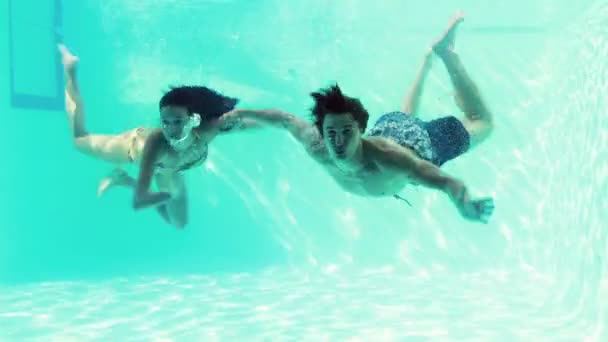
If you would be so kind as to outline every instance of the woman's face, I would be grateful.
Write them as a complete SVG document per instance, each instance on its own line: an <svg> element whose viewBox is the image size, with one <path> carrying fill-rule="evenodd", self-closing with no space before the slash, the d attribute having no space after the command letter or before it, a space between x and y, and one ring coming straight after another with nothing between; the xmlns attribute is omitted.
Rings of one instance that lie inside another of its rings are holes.
<svg viewBox="0 0 608 342"><path fill-rule="evenodd" d="M161 127L163 134L167 140L179 140L189 133L186 127L191 119L190 113L186 107L174 106L166 106L161 109L160 112Z"/></svg>

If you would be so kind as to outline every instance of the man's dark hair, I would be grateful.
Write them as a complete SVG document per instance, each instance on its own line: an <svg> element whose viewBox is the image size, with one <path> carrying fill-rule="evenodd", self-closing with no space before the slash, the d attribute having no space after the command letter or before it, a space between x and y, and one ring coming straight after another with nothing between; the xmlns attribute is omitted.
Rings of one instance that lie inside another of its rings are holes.
<svg viewBox="0 0 608 342"><path fill-rule="evenodd" d="M369 114L358 99L344 95L338 85L337 83L327 88L323 88L310 94L316 102L311 110L314 122L320 133L323 134L323 120L327 114L339 114L350 113L358 124L362 131L365 131L369 117Z"/></svg>
<svg viewBox="0 0 608 342"><path fill-rule="evenodd" d="M240 100L223 95L212 89L202 86L180 86L178 87L173 87L163 95L159 102L159 109L168 106L175 106L186 107L190 114L196 113L200 114L202 118L207 120L220 117L223 114L232 110Z"/></svg>

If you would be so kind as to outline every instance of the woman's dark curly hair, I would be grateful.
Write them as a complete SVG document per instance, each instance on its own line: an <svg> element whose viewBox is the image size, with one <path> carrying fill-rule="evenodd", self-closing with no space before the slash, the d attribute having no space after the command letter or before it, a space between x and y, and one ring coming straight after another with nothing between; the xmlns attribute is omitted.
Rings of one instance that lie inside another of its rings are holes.
<svg viewBox="0 0 608 342"><path fill-rule="evenodd" d="M159 102L159 109L168 106L175 106L186 107L190 114L197 113L201 115L202 119L207 120L219 117L225 113L231 111L239 101L239 99L226 96L212 89L202 86L181 86L179 87L173 87L163 95Z"/></svg>
<svg viewBox="0 0 608 342"><path fill-rule="evenodd" d="M338 85L335 84L327 88L324 88L310 94L316 102L311 110L314 122L320 133L323 134L323 120L327 114L339 114L350 113L358 124L363 133L365 131L369 117L369 114L358 99L344 95Z"/></svg>

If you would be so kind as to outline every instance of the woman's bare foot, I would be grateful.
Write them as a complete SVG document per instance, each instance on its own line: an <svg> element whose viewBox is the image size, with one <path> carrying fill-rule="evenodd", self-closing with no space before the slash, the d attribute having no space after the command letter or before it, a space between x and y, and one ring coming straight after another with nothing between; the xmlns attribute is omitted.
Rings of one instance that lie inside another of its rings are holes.
<svg viewBox="0 0 608 342"><path fill-rule="evenodd" d="M98 197L100 197L109 189L116 186L122 186L129 187L135 185L135 180L130 176L124 170L119 168L115 168L110 174L102 179L99 183L97 193Z"/></svg>
<svg viewBox="0 0 608 342"><path fill-rule="evenodd" d="M61 55L61 60L64 67L65 72L69 74L73 74L76 70L76 67L79 61L79 58L72 54L66 46L62 44L58 44L58 49Z"/></svg>
<svg viewBox="0 0 608 342"><path fill-rule="evenodd" d="M464 13L461 11L457 11L452 17L449 23L447 29L443 33L439 39L433 44L432 49L438 56L442 56L448 53L453 52L455 40L456 31L458 27L464 20Z"/></svg>

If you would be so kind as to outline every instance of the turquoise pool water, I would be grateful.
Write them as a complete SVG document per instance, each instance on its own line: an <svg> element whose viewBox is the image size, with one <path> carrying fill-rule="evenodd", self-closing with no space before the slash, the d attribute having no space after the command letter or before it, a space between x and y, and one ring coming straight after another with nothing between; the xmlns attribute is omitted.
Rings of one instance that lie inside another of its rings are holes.
<svg viewBox="0 0 608 342"><path fill-rule="evenodd" d="M10 95L1 97L5 116L0 147L6 166L0 169L0 205L0 341L250 341L604 341L608 339L608 270L607 255L608 165L607 70L608 1L491 3L477 1L420 3L397 1L374 3L359 1L156 1L63 1L60 11L63 37L81 59L80 78L92 131L117 132L143 124L156 124L157 98L170 84L203 83L243 98L242 107L277 107L305 116L310 103L307 93L337 79L346 92L360 97L372 114L371 120L399 106L429 43L442 31L454 10L461 9L467 14L456 48L496 115L496 130L490 141L444 168L467 182L475 195L494 195L497 209L489 225L465 223L442 195L416 188L404 192L413 207L391 199L364 199L345 194L286 134L272 129L214 140L206 166L188 174L191 197L191 225L181 232L160 223L154 212L132 212L127 191L117 190L100 199L95 196L96 182L112 168L73 151L64 114L47 103L34 108L12 104ZM56 92L52 35L54 6L23 1L10 12L0 12L0 25L13 24L12 60L2 53L0 63L15 73L14 82L0 81L2 94L11 94L11 89L52 99ZM440 61L435 61L423 100L421 117L428 119L456 112L448 77ZM9 35L3 35L0 42L9 51Z"/></svg>

